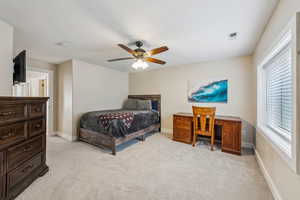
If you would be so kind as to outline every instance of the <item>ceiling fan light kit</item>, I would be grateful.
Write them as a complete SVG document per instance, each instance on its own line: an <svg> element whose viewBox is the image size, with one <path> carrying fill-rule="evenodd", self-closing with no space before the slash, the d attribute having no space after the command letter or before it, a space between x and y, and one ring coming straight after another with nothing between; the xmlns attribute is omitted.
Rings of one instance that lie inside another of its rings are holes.
<svg viewBox="0 0 300 200"><path fill-rule="evenodd" d="M137 61L132 64L132 68L134 68L136 70L141 69L145 69L149 67L148 63L142 60L143 59L138 59Z"/></svg>
<svg viewBox="0 0 300 200"><path fill-rule="evenodd" d="M149 66L147 62L150 62L163 65L167 63L166 62L155 58L149 57L160 53L161 53L168 50L168 48L169 47L165 46L148 51L148 52L141 48L143 45L144 44L140 41L137 41L136 43L137 49L133 50L128 47L127 46L122 44L118 44L119 48L120 47L132 55L134 57L130 57L113 59L108 60L108 62L112 62L117 61L134 59L137 61L132 64L132 67L137 70L138 69L145 69Z"/></svg>

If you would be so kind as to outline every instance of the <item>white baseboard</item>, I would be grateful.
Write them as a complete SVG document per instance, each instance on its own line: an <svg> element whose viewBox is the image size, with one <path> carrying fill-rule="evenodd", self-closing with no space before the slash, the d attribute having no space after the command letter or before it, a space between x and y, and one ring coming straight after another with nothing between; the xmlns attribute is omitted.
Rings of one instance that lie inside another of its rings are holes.
<svg viewBox="0 0 300 200"><path fill-rule="evenodd" d="M254 145L252 143L242 142L242 148L253 149L254 149Z"/></svg>
<svg viewBox="0 0 300 200"><path fill-rule="evenodd" d="M56 135L62 138L71 142L72 142L77 140L78 139L73 136L69 134L67 134L63 132L56 132Z"/></svg>
<svg viewBox="0 0 300 200"><path fill-rule="evenodd" d="M282 200L282 198L276 186L264 165L264 164L257 150L255 148L255 156L259 166L268 185L275 200Z"/></svg>
<svg viewBox="0 0 300 200"><path fill-rule="evenodd" d="M58 132L54 131L50 131L52 132L47 132L47 135L50 136L57 136L58 134Z"/></svg>
<svg viewBox="0 0 300 200"><path fill-rule="evenodd" d="M172 129L162 128L161 130L161 134L162 133L172 134L173 132L173 130Z"/></svg>

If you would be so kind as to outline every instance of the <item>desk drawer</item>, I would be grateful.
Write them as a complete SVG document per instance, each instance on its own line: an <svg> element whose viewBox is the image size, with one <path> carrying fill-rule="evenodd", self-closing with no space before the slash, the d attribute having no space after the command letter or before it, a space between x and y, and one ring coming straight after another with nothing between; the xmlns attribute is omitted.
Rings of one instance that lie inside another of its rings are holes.
<svg viewBox="0 0 300 200"><path fill-rule="evenodd" d="M40 117L45 115L46 104L44 103L33 103L29 105L29 116L32 117Z"/></svg>
<svg viewBox="0 0 300 200"><path fill-rule="evenodd" d="M12 189L13 187L14 186L31 174L32 172L40 166L41 166L42 160L42 155L41 153L37 155L30 160L24 163L20 166L14 170L8 173L7 178L7 184L8 190Z"/></svg>
<svg viewBox="0 0 300 200"><path fill-rule="evenodd" d="M46 132L46 120L42 118L41 119L33 120L29 122L29 137L32 137L40 134Z"/></svg>
<svg viewBox="0 0 300 200"><path fill-rule="evenodd" d="M222 130L222 151L240 155L241 153L241 123L235 122L228 122L228 121L223 125Z"/></svg>
<svg viewBox="0 0 300 200"><path fill-rule="evenodd" d="M33 156L42 151L42 136L31 141L18 145L8 149L7 154L7 170L9 171L13 169L25 161L29 159Z"/></svg>
<svg viewBox="0 0 300 200"><path fill-rule="evenodd" d="M174 115L173 122L173 140L186 143L191 143L192 141L192 118L187 117L175 116Z"/></svg>
<svg viewBox="0 0 300 200"><path fill-rule="evenodd" d="M174 127L178 128L183 129L191 130L192 128L192 117L190 120L190 118L175 116L174 117L173 121L174 120L173 124L174 122Z"/></svg>
<svg viewBox="0 0 300 200"><path fill-rule="evenodd" d="M9 123L17 121L26 119L26 104L19 104L15 105L0 105L0 125L7 123Z"/></svg>
<svg viewBox="0 0 300 200"><path fill-rule="evenodd" d="M174 128L173 131L173 140L181 142L188 143L190 144L192 141L192 132L186 129Z"/></svg>
<svg viewBox="0 0 300 200"><path fill-rule="evenodd" d="M3 148L19 142L25 140L27 137L27 123L25 122L22 122L14 124L4 127L0 127L0 144L1 148Z"/></svg>

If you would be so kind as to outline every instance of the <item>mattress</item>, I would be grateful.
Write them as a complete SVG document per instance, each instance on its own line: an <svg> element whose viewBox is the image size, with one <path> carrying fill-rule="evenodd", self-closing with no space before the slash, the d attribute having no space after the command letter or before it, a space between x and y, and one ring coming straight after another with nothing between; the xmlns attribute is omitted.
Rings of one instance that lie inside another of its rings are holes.
<svg viewBox="0 0 300 200"><path fill-rule="evenodd" d="M100 132L104 134L110 135L117 138L124 137L129 134L146 128L154 124L158 124L160 119L159 116L159 112L152 110L153 111L147 110L130 110L118 109L116 110L111 110L97 111L89 112L83 115L80 120L80 128L87 129L96 132ZM109 122L109 126L108 128L104 126L101 120L101 116L112 114L116 113L125 113L123 114L129 113L133 114L133 119L130 125L130 127L126 126L126 125L122 119L114 119Z"/></svg>

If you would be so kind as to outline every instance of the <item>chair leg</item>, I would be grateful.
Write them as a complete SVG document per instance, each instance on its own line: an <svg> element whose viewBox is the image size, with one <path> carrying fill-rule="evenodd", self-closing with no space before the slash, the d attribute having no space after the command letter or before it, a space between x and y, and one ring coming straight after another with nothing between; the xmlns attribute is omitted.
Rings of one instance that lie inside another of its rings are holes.
<svg viewBox="0 0 300 200"><path fill-rule="evenodd" d="M197 136L197 134L193 134L193 139L192 146L195 147L196 140Z"/></svg>

